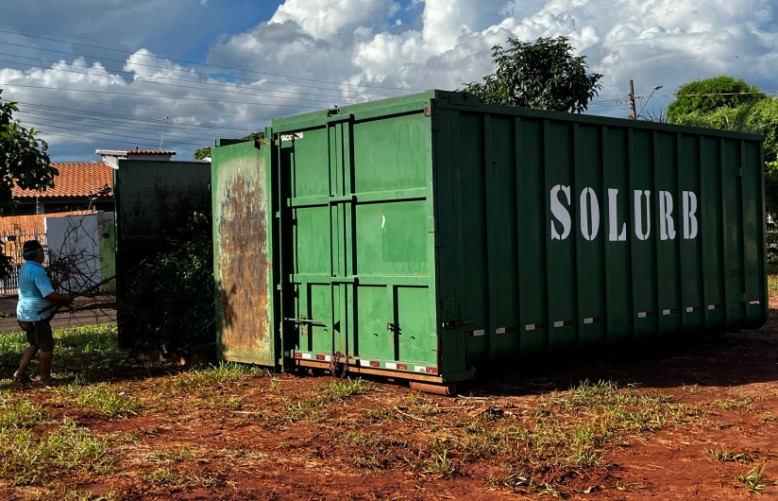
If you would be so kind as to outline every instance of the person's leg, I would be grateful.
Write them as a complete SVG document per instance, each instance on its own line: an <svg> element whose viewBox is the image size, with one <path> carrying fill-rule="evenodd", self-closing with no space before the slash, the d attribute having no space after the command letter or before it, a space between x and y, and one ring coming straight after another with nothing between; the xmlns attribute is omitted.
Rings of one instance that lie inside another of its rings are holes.
<svg viewBox="0 0 778 501"><path fill-rule="evenodd" d="M24 352L18 368L14 373L14 378L19 379L25 379L27 369L30 363L37 353L39 347L32 345L26 348ZM50 361L49 366L50 368Z"/></svg>
<svg viewBox="0 0 778 501"><path fill-rule="evenodd" d="M45 320L36 323L36 333L37 345L40 349L39 366L40 381L44 382L50 380L50 373L53 357L53 353L54 343L52 330L49 321Z"/></svg>
<svg viewBox="0 0 778 501"><path fill-rule="evenodd" d="M42 351L41 349L39 360L39 372L40 376L39 380L42 382L48 381L50 378L50 371L52 363L53 357L53 351Z"/></svg>
<svg viewBox="0 0 778 501"><path fill-rule="evenodd" d="M29 365L37 353L39 349L37 345L34 324L27 322L21 322L20 320L19 325L25 331L28 342L30 345L23 353L19 366L15 372L13 377L16 379L26 379L26 372Z"/></svg>

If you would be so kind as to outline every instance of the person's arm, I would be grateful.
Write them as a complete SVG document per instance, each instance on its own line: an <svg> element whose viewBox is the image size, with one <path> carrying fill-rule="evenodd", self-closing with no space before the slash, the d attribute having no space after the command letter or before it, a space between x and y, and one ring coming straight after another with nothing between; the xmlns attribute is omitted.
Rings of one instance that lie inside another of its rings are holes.
<svg viewBox="0 0 778 501"><path fill-rule="evenodd" d="M53 292L46 296L46 300L47 299L59 305L63 306L67 306L71 304L74 298L70 295L62 294L57 292Z"/></svg>

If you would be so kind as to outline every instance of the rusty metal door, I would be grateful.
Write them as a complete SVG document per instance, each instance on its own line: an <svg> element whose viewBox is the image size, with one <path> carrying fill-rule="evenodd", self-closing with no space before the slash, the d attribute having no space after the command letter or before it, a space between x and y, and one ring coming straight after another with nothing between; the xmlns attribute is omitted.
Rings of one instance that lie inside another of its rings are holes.
<svg viewBox="0 0 778 501"><path fill-rule="evenodd" d="M277 360L275 349L276 343L273 325L271 286L272 282L271 244L268 229L272 227L270 204L270 188L269 168L260 148L266 147L258 142L243 142L213 148L212 188L214 228L214 274L216 297L216 323L218 356L224 360L246 362L275 367Z"/></svg>

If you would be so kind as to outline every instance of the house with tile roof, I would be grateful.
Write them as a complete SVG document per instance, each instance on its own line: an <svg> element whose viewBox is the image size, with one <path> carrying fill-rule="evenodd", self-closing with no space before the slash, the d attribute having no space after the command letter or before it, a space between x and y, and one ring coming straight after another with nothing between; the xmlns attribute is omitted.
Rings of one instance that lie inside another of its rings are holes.
<svg viewBox="0 0 778 501"><path fill-rule="evenodd" d="M53 162L50 164L60 172L54 179L55 186L42 191L20 188L15 186L12 190L12 195L17 204L15 215L45 214L90 209L96 210L113 211L114 206L113 189L113 167L102 162Z"/></svg>

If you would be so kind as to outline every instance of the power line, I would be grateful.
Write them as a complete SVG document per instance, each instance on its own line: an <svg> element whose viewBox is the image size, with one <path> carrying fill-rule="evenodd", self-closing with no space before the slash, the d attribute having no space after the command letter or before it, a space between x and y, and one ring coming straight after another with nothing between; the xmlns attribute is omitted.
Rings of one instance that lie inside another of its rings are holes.
<svg viewBox="0 0 778 501"><path fill-rule="evenodd" d="M142 57L148 57L208 67L231 71L235 71L260 75L273 76L273 77L299 80L318 83L326 83L341 86L348 86L348 83L339 82L317 79L256 71L245 68L236 68L189 60L155 55L142 55ZM22 33L9 30L0 29L0 33L4 33L9 34L59 43L110 51L120 53L134 55L138 53L136 52L89 44ZM412 91L421 91L424 89L414 89L398 87L392 87L368 85L361 85L361 87L376 89Z"/></svg>

